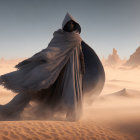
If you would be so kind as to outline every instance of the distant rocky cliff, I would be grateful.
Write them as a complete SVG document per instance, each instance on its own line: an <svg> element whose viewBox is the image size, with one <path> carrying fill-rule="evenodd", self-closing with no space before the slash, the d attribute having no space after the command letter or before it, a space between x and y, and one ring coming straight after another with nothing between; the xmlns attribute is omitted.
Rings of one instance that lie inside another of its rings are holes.
<svg viewBox="0 0 140 140"><path fill-rule="evenodd" d="M129 60L123 65L130 66L139 66L140 64L140 45L136 50L130 57Z"/></svg>

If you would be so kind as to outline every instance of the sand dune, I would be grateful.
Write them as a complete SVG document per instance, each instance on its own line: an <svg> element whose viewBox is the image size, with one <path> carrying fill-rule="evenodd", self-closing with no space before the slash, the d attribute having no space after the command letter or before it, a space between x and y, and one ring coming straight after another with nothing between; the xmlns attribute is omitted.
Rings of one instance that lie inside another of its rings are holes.
<svg viewBox="0 0 140 140"><path fill-rule="evenodd" d="M112 97L116 98L119 97L127 97L132 98L132 97L136 98L140 98L140 91L136 90L128 89L126 89L125 88L121 90L116 92L112 93L102 96L102 98L105 97L103 98Z"/></svg>
<svg viewBox="0 0 140 140"><path fill-rule="evenodd" d="M95 140L122 140L126 139L129 140L132 138L126 134L127 135L122 135L121 133L116 130L117 131L112 131L111 129L106 127L101 124L94 121L85 121L75 122L55 121L20 121L22 122L16 121L13 122L0 122L0 139L7 140L11 139L18 140L26 140L26 139L30 140L34 139L32 140L60 140L58 139L65 140L90 140L88 139Z"/></svg>
<svg viewBox="0 0 140 140"><path fill-rule="evenodd" d="M69 122L65 120L65 116L57 116L51 119L39 118L38 119L29 112L28 107L24 110L25 117L24 115L21 120L15 121L0 121L0 140L12 140L10 139L19 140L66 140L126 140L140 140L140 134L139 136L140 128L140 86L139 88L140 82L140 78L138 78L140 72L138 68L132 69L128 69L112 68L107 66L105 67L106 77L106 81L105 86L100 96L91 104L84 103L84 109L83 116L80 121L76 122ZM7 90L0 86L0 104L4 104L10 101L15 95L15 94L8 90ZM13 61L5 64L0 63L0 74L2 74L15 70L14 66L18 61Z"/></svg>

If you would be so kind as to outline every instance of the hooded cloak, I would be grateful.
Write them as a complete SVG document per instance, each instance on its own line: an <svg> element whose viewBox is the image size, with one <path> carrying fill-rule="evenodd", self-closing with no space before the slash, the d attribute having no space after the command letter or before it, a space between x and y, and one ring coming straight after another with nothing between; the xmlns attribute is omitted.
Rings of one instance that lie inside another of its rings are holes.
<svg viewBox="0 0 140 140"><path fill-rule="evenodd" d="M0 76L0 84L16 93L22 93L34 95L37 95L38 99L43 97L46 101L47 105L51 106L56 105L60 101L67 108L81 112L82 106L83 90L86 94L86 91L91 91L91 90L95 92L100 93L103 87L105 78L104 73L103 67L98 57L94 51L83 41L80 36L81 28L78 22L68 13L67 13L63 21L62 25L62 29L59 29L53 33L53 37L52 39L46 48L37 53L31 57L21 62L15 66L17 70ZM72 32L65 32L63 29L66 23L71 20L75 21L76 26L76 30ZM41 97L40 95L44 95Z"/></svg>
<svg viewBox="0 0 140 140"><path fill-rule="evenodd" d="M1 75L0 79L0 83L6 88L11 90L16 93L35 94L39 93L40 90L46 89L52 86L58 78L61 71L64 67L65 65L65 69L63 72L63 78L61 78L61 83L58 83L60 88L56 92L60 93L59 92L59 90L63 88L59 96L64 104L69 108L73 110L77 108L77 106L81 105L82 101L82 74L81 70L80 53L82 51L81 44L82 39L81 38L79 32L75 31L71 32L66 32L62 29L59 29L53 33L53 37L49 44L47 48L43 50L29 58L21 62L15 66L18 70L2 75ZM70 20L75 20L68 14L67 14L64 19L62 26L63 27ZM55 96L55 95L56 94L52 93L51 94Z"/></svg>

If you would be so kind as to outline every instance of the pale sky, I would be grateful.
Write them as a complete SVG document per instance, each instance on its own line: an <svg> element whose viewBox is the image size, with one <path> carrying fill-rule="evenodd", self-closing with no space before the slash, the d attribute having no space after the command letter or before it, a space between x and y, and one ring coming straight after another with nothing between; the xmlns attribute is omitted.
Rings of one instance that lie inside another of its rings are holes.
<svg viewBox="0 0 140 140"><path fill-rule="evenodd" d="M65 15L68 11L77 21L81 26L81 36L86 43L90 45L99 56L99 57L106 56L111 53L113 48L116 48L121 58L128 58L136 49L140 44L140 0L68 0L6 0L0 0L0 57L10 58L25 57L30 57L34 54L43 49L47 47L48 44L53 36L53 32L60 28Z"/></svg>

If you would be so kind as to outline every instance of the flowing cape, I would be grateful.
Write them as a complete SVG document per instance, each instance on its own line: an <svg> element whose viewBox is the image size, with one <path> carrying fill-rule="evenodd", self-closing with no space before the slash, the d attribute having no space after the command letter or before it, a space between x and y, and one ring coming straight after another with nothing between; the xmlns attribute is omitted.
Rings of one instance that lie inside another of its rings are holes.
<svg viewBox="0 0 140 140"><path fill-rule="evenodd" d="M63 31L62 29L59 29L53 33L53 37L49 44L47 48L37 53L31 57L21 62L15 66L18 70L5 74L0 76L0 84L1 84L6 88L12 90L13 92L20 93L35 93L42 89L46 89L47 88L54 83L63 67L68 61L71 55L76 48L81 46L81 42L82 40L78 32L71 32L71 33Z"/></svg>
<svg viewBox="0 0 140 140"><path fill-rule="evenodd" d="M84 55L85 69L85 73L83 79L83 90L84 96L85 94L87 98L91 99L91 96L98 96L101 92L104 86L105 80L105 73L104 68L101 61L100 60L98 56L94 50L89 45L83 41L81 42L82 50L82 51Z"/></svg>

